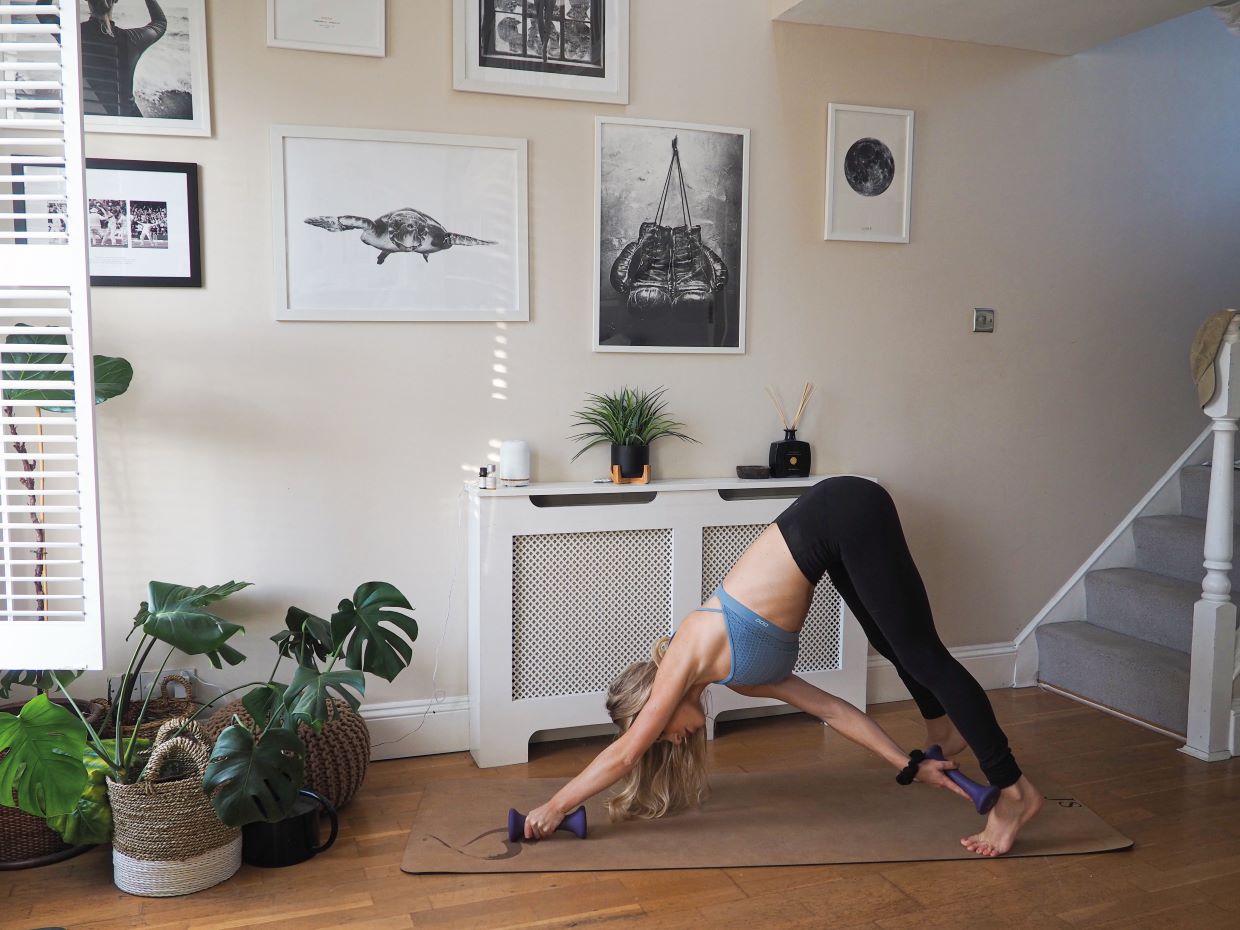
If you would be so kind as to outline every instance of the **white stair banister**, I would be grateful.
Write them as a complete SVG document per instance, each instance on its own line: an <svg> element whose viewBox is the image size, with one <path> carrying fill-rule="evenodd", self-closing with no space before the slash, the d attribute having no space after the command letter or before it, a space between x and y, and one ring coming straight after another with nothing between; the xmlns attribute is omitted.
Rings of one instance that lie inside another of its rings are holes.
<svg viewBox="0 0 1240 930"><path fill-rule="evenodd" d="M1204 550L1204 575L1201 598L1194 606L1186 744L1180 750L1203 761L1219 761L1231 757L1231 720L1234 676L1236 671L1236 605L1232 602L1230 573L1233 559L1233 503L1235 436L1240 418L1240 316L1232 317L1215 360L1215 392L1202 410L1213 420L1213 447Z"/></svg>

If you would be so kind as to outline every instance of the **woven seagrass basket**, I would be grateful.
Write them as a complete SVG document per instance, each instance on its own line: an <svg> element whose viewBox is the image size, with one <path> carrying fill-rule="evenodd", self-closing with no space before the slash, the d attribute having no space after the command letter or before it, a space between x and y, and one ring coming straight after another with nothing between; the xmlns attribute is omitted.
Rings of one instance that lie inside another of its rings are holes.
<svg viewBox="0 0 1240 930"><path fill-rule="evenodd" d="M364 780L370 760L370 737L364 719L344 701L332 697L330 703L329 718L321 733L317 734L307 725L300 726L297 733L306 747L305 786L323 796L338 810L354 797ZM203 727L214 741L236 714L247 727L252 726L253 720L239 700L219 709Z"/></svg>
<svg viewBox="0 0 1240 930"><path fill-rule="evenodd" d="M108 791L115 824L113 843L114 882L119 889L133 895L160 897L187 894L209 888L232 876L241 866L242 830L222 824L201 787L209 756L209 740L195 722L186 724L181 736L172 736L186 721L177 719L164 722L156 736L154 750L141 778L134 784L121 784L108 779Z"/></svg>
<svg viewBox="0 0 1240 930"><path fill-rule="evenodd" d="M67 843L41 819L14 807L0 806L0 870L7 870L28 868L60 861L84 851L89 847L84 846L74 847ZM97 728L106 710L106 701L91 701L87 719L91 726ZM17 713L21 707L2 708Z"/></svg>

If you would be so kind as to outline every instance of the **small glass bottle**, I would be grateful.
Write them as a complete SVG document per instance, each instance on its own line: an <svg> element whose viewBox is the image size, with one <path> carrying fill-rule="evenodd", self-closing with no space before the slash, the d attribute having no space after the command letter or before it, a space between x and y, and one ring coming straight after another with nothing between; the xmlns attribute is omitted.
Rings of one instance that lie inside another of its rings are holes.
<svg viewBox="0 0 1240 930"><path fill-rule="evenodd" d="M487 470L486 466L482 466L479 468L477 488L482 489L486 489L487 485Z"/></svg>
<svg viewBox="0 0 1240 930"><path fill-rule="evenodd" d="M487 466L486 483L486 488L489 490L493 490L497 488L496 466L493 464Z"/></svg>

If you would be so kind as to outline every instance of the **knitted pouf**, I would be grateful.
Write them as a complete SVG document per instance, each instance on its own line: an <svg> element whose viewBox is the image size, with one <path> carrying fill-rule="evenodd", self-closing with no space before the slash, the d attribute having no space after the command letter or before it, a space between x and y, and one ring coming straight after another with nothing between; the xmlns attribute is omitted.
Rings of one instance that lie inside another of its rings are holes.
<svg viewBox="0 0 1240 930"><path fill-rule="evenodd" d="M299 726L298 734L306 747L305 770L305 786L325 797L338 810L354 797L365 777L370 757L370 737L364 719L344 701L331 698L329 718L319 735L308 725ZM252 726L253 720L239 700L219 708L203 728L214 741L223 730L232 723L234 714L247 726Z"/></svg>

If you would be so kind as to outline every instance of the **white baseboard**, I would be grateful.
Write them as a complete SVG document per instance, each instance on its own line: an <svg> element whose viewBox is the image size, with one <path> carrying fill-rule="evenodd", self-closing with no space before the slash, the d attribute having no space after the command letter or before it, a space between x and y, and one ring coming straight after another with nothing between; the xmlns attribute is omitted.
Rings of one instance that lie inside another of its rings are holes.
<svg viewBox="0 0 1240 930"><path fill-rule="evenodd" d="M446 697L443 701L415 700L366 705L360 709L370 732L372 745L371 760L377 760L466 751L469 744L468 721L468 695ZM1012 687L1016 655L1016 643L997 643L954 648L950 651L986 689ZM867 703L876 704L909 699L909 695L889 662L878 656L870 656L868 671ZM610 726L602 725L535 734L534 741L561 739L603 734L612 731Z"/></svg>
<svg viewBox="0 0 1240 930"><path fill-rule="evenodd" d="M984 689L1013 688L1017 654L1017 643L1009 642L950 648L951 654L977 679ZM899 678L892 664L881 656L874 655L869 657L867 688L867 704L878 704L911 699L910 695Z"/></svg>
<svg viewBox="0 0 1240 930"><path fill-rule="evenodd" d="M448 696L441 701L415 700L366 705L361 708L361 713L367 724L371 739L371 760L377 760L428 755L467 750L469 741L468 696Z"/></svg>

